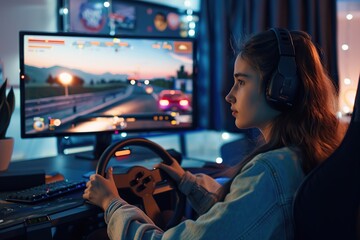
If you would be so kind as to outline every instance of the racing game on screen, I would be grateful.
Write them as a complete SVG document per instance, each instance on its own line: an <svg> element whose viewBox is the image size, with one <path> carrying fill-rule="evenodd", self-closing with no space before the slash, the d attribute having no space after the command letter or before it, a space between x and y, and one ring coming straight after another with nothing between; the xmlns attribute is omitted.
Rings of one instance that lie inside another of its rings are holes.
<svg viewBox="0 0 360 240"><path fill-rule="evenodd" d="M25 35L23 39L23 65L21 71L23 110L25 135L48 135L79 133L138 131L191 128L193 124L193 98L194 46L193 41L184 39L116 38L112 37L55 35Z"/></svg>

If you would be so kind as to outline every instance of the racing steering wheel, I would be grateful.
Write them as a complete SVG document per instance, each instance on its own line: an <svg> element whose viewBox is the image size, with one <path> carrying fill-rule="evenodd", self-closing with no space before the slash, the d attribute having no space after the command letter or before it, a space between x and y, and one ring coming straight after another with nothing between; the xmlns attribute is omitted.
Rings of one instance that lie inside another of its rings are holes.
<svg viewBox="0 0 360 240"><path fill-rule="evenodd" d="M179 191L174 181L163 171L159 169L150 170L147 168L140 166L133 166L124 173L113 173L114 180L120 195L122 189L131 190L131 192L142 199L142 206L145 212L153 221L157 226L165 230L176 225L181 222L185 207L185 195ZM161 158L163 163L170 165L172 164L174 160L170 154L163 148L159 145L149 140L142 138L129 138L112 144L108 147L106 149L101 155L96 168L96 173L105 177L106 173L106 169L110 159L114 156L115 152L125 147L132 145L145 147L151 150ZM175 202L172 207L173 212L169 219L165 220L163 215L161 213L159 205L155 199L154 196L159 193L171 192L171 191L175 192ZM130 199L123 198L129 203L133 204Z"/></svg>

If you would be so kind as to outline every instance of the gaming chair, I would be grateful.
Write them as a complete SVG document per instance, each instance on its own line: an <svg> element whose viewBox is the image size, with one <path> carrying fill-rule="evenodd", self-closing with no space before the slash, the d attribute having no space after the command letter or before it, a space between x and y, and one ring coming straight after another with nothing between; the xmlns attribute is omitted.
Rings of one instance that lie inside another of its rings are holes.
<svg viewBox="0 0 360 240"><path fill-rule="evenodd" d="M295 223L296 239L316 240L323 239L344 239L348 240L355 239L360 239L360 224L359 226L360 216L359 206L360 200L360 101L360 85L358 85L352 118L346 134L339 148L324 162L312 171L305 179L299 188L296 194L294 204L294 217Z"/></svg>

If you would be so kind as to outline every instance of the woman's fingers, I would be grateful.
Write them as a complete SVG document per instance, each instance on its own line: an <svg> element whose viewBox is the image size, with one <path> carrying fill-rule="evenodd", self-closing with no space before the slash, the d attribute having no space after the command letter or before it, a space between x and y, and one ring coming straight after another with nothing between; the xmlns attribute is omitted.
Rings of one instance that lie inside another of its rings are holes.
<svg viewBox="0 0 360 240"><path fill-rule="evenodd" d="M161 163L157 165L158 167L159 168L166 172L177 184L179 182L182 176L180 169L175 169L174 167ZM181 169L183 172L182 168Z"/></svg>

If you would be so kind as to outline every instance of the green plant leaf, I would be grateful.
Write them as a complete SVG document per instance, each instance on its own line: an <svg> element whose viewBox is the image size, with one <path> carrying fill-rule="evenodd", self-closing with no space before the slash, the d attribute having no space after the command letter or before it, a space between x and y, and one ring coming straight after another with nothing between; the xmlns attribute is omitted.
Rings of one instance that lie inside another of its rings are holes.
<svg viewBox="0 0 360 240"><path fill-rule="evenodd" d="M4 139L6 134L7 129L9 124L11 115L10 112L9 106L7 102L8 101L4 101L4 103L1 109L0 110L0 139Z"/></svg>
<svg viewBox="0 0 360 240"><path fill-rule="evenodd" d="M15 106L15 98L13 90L13 88L11 88L7 96L6 97L6 92L7 78L4 83L0 88L0 139L1 139L5 138L6 134L6 132L10 123L11 116L14 110Z"/></svg>
<svg viewBox="0 0 360 240"><path fill-rule="evenodd" d="M6 92L7 78L0 88L0 117L1 115L1 110L5 102L6 98Z"/></svg>
<svg viewBox="0 0 360 240"><path fill-rule="evenodd" d="M15 106L15 97L14 92L12 86L10 90L8 93L7 97L7 101L9 105L10 114L12 114L14 112Z"/></svg>

